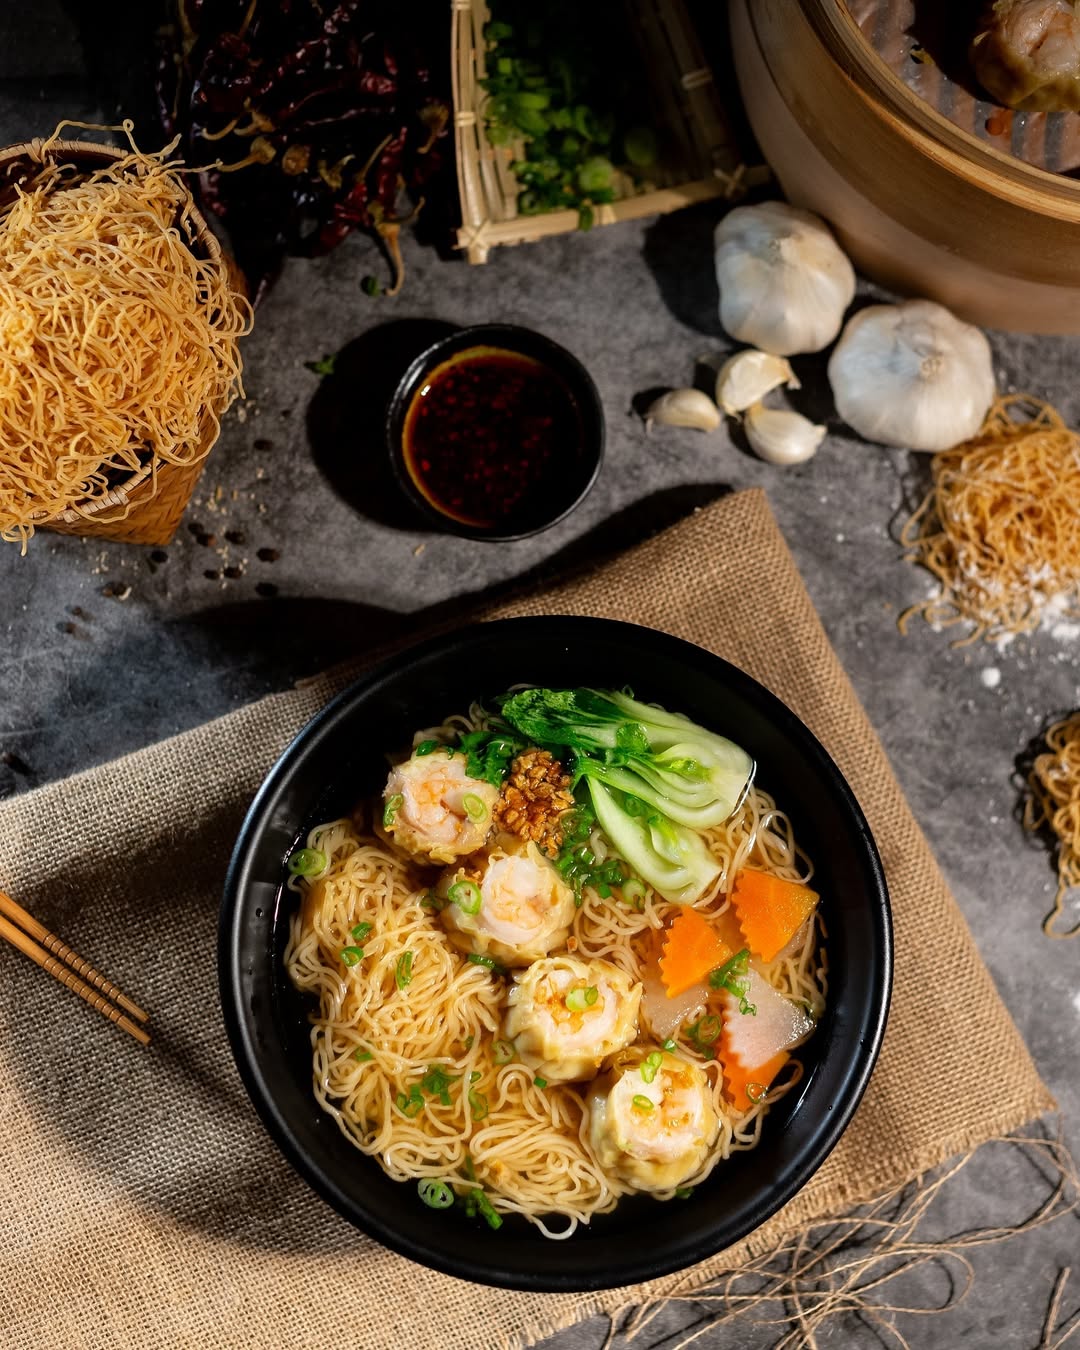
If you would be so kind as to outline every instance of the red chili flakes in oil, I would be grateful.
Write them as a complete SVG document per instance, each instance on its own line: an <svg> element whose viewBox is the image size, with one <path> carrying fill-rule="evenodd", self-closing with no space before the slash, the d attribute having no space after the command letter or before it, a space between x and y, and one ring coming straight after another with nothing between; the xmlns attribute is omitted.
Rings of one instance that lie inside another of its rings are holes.
<svg viewBox="0 0 1080 1350"><path fill-rule="evenodd" d="M436 367L414 397L406 415L403 432L404 459L408 473L427 501L446 516L479 528L527 524L529 515L542 515L542 494L557 486L560 476L581 453L582 427L577 405L568 387L556 373L537 360L508 350L477 346L463 351Z"/></svg>

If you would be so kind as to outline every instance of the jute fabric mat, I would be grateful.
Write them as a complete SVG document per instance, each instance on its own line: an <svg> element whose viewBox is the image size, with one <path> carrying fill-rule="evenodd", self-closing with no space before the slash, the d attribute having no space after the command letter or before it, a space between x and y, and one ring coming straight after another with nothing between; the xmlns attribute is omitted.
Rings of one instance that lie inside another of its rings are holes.
<svg viewBox="0 0 1080 1350"><path fill-rule="evenodd" d="M278 753L344 680L340 671L102 767L16 798L0 808L0 884L153 1013L155 1043L143 1051L12 950L0 949L0 1343L7 1347L355 1347L525 1345L588 1315L663 1293L673 1278L601 1295L538 1295L491 1291L419 1268L367 1239L341 1220L292 1173L264 1132L234 1070L220 1017L215 964L217 906L229 851L250 798ZM894 906L896 955L893 1006L881 1058L857 1115L836 1150L800 1194L750 1239L692 1272L704 1283L718 1268L770 1249L784 1233L864 1200L1053 1108L1053 1103L999 997L870 725L832 649L761 492L747 492L721 500L591 574L499 608L498 614L576 613L615 617L663 629L721 654L769 687L809 725L837 760L867 814L882 855ZM950 998L941 1000L920 959L926 932L935 933L935 967L950 971Z"/></svg>

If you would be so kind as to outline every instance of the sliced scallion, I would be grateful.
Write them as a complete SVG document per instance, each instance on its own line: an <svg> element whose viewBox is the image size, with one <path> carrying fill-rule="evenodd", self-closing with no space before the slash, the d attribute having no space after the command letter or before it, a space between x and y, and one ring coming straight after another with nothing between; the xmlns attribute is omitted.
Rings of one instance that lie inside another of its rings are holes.
<svg viewBox="0 0 1080 1350"><path fill-rule="evenodd" d="M489 956L475 953L469 953L466 958L469 963L485 967L495 974L505 974L505 968Z"/></svg>
<svg viewBox="0 0 1080 1350"><path fill-rule="evenodd" d="M424 1107L424 1100L418 1086L414 1084L410 1089L409 1094L398 1092L396 1099L396 1104L399 1110L408 1118L414 1118Z"/></svg>
<svg viewBox="0 0 1080 1350"><path fill-rule="evenodd" d="M598 1002L599 990L594 986L576 988L567 993L564 1000L567 1010L574 1012L583 1012Z"/></svg>
<svg viewBox="0 0 1080 1350"><path fill-rule="evenodd" d="M651 1098L643 1094L635 1094L632 1099L633 1108L643 1111L652 1111L655 1105Z"/></svg>
<svg viewBox="0 0 1080 1350"><path fill-rule="evenodd" d="M475 1122L482 1120L488 1115L489 1105L486 1095L471 1088L468 1093L468 1101L472 1118Z"/></svg>
<svg viewBox="0 0 1080 1350"><path fill-rule="evenodd" d="M669 1038L662 1043L662 1048L665 1052L670 1053L676 1051L676 1043L674 1039Z"/></svg>
<svg viewBox="0 0 1080 1350"><path fill-rule="evenodd" d="M395 981L398 989L402 990L412 981L413 952L409 950L399 955L395 970Z"/></svg>
<svg viewBox="0 0 1080 1350"><path fill-rule="evenodd" d="M348 946L343 948L340 954L340 958L345 965L350 968L356 966L364 957L365 953L363 947L353 946Z"/></svg>
<svg viewBox="0 0 1080 1350"><path fill-rule="evenodd" d="M675 1189L675 1198L685 1199L689 1198L693 1193L693 1188L681 1187Z"/></svg>
<svg viewBox="0 0 1080 1350"><path fill-rule="evenodd" d="M447 892L448 899L459 907L465 914L476 915L481 909L481 893L479 888L473 881L461 880L450 885Z"/></svg>
<svg viewBox="0 0 1080 1350"><path fill-rule="evenodd" d="M516 1049L512 1041L497 1038L493 1043L493 1056L495 1064L500 1066L510 1063L516 1056Z"/></svg>
<svg viewBox="0 0 1080 1350"><path fill-rule="evenodd" d="M462 804L469 820L473 823L478 823L486 819L488 815L488 807L481 797L473 793L465 793L462 798Z"/></svg>
<svg viewBox="0 0 1080 1350"><path fill-rule="evenodd" d="M384 827L389 828L393 823L396 817L397 812L403 804L404 798L402 793L396 793L387 799L385 803L382 821Z"/></svg>
<svg viewBox="0 0 1080 1350"><path fill-rule="evenodd" d="M751 1103L755 1105L762 1103L766 1100L768 1092L768 1086L754 1082L748 1082L746 1086L746 1094Z"/></svg>
<svg viewBox="0 0 1080 1350"><path fill-rule="evenodd" d="M352 927L351 932L351 936L358 942L362 942L372 930L372 924L369 922L361 922Z"/></svg>
<svg viewBox="0 0 1080 1350"><path fill-rule="evenodd" d="M427 756L437 749L442 748L442 743L434 739L427 739L416 746L413 752L414 756L419 757Z"/></svg>
<svg viewBox="0 0 1080 1350"><path fill-rule="evenodd" d="M445 1182L435 1178L424 1178L418 1182L418 1194L423 1203L432 1209L443 1209L450 1208L454 1203L455 1196L453 1190Z"/></svg>
<svg viewBox="0 0 1080 1350"><path fill-rule="evenodd" d="M496 1230L502 1226L502 1218L495 1209L484 1192L478 1188L471 1193L476 1208L492 1229Z"/></svg>
<svg viewBox="0 0 1080 1350"><path fill-rule="evenodd" d="M371 1052L362 1048L357 1048L353 1053L353 1059L360 1063L372 1061L374 1057Z"/></svg>
<svg viewBox="0 0 1080 1350"><path fill-rule="evenodd" d="M288 869L293 876L311 877L317 875L326 869L327 863L327 855L319 850L308 848L303 848L294 852L291 856L288 863Z"/></svg>
<svg viewBox="0 0 1080 1350"><path fill-rule="evenodd" d="M534 1086L541 1090L546 1088L548 1085L548 1080L538 1075L533 1078Z"/></svg>
<svg viewBox="0 0 1080 1350"><path fill-rule="evenodd" d="M655 1080L657 1073L663 1062L663 1055L659 1052L651 1052L641 1064L640 1073L644 1082L651 1083Z"/></svg>

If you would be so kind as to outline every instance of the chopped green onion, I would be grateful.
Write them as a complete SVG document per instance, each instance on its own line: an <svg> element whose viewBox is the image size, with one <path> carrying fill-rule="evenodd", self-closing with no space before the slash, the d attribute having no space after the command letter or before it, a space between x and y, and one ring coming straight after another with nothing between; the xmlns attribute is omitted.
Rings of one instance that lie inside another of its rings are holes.
<svg viewBox="0 0 1080 1350"><path fill-rule="evenodd" d="M534 1086L541 1090L546 1088L548 1085L548 1080L540 1076L534 1076Z"/></svg>
<svg viewBox="0 0 1080 1350"><path fill-rule="evenodd" d="M486 803L477 794L467 793L462 796L462 804L469 820L474 823L479 823L488 817L488 809Z"/></svg>
<svg viewBox="0 0 1080 1350"><path fill-rule="evenodd" d="M711 973L709 979L710 987L717 989L725 989L740 999L739 1010L742 1015L756 1015L756 1007L748 1002L749 983L745 978L749 972L749 950L744 948Z"/></svg>
<svg viewBox="0 0 1080 1350"><path fill-rule="evenodd" d="M722 1026L720 1018L714 1015L710 1014L703 1017L696 1023L686 1029L686 1034L696 1050L704 1057L708 1059L715 1058L714 1044L721 1034Z"/></svg>
<svg viewBox="0 0 1080 1350"><path fill-rule="evenodd" d="M475 953L469 953L466 958L469 963L485 967L496 974L505 974L505 968L488 955L483 955Z"/></svg>
<svg viewBox="0 0 1080 1350"><path fill-rule="evenodd" d="M327 868L327 857L325 853L319 850L308 848L302 848L291 855L288 864L288 869L293 876L311 877L317 875Z"/></svg>
<svg viewBox="0 0 1080 1350"><path fill-rule="evenodd" d="M635 1094L632 1099L632 1105L637 1109L643 1111L653 1111L655 1103L647 1096L642 1094Z"/></svg>
<svg viewBox="0 0 1080 1350"><path fill-rule="evenodd" d="M416 746L413 752L413 756L420 757L427 756L439 748L443 748L442 743L435 739L427 739Z"/></svg>
<svg viewBox="0 0 1080 1350"><path fill-rule="evenodd" d="M513 1042L502 1039L496 1039L493 1043L493 1056L495 1064L500 1066L508 1063L516 1057L516 1049Z"/></svg>
<svg viewBox="0 0 1080 1350"><path fill-rule="evenodd" d="M675 1040L669 1038L663 1042L662 1049L666 1052L670 1053L675 1051L677 1047Z"/></svg>
<svg viewBox="0 0 1080 1350"><path fill-rule="evenodd" d="M355 967L364 957L364 948L356 946L350 946L343 948L340 954L341 959L347 967Z"/></svg>
<svg viewBox="0 0 1080 1350"><path fill-rule="evenodd" d="M455 1198L453 1189L443 1181L433 1178L425 1178L418 1182L418 1194L423 1203L433 1209L446 1209L452 1206Z"/></svg>
<svg viewBox="0 0 1080 1350"><path fill-rule="evenodd" d="M746 1094L751 1103L757 1105L766 1100L768 1092L767 1086L754 1082L749 1082L746 1086Z"/></svg>
<svg viewBox="0 0 1080 1350"><path fill-rule="evenodd" d="M477 1180L472 1158L470 1154L466 1151L465 1158L465 1172L468 1179L474 1182Z"/></svg>
<svg viewBox="0 0 1080 1350"><path fill-rule="evenodd" d="M466 1050L470 1050L474 1043L475 1036L471 1034L464 1040L464 1047Z"/></svg>
<svg viewBox="0 0 1080 1350"><path fill-rule="evenodd" d="M621 894L624 902L639 910L644 908L647 893L644 883L636 877L631 877L622 883Z"/></svg>
<svg viewBox="0 0 1080 1350"><path fill-rule="evenodd" d="M421 907L437 912L441 912L447 902L433 892L427 892L420 901Z"/></svg>
<svg viewBox="0 0 1080 1350"><path fill-rule="evenodd" d="M659 1052L652 1052L645 1059L640 1068L640 1073L644 1082L652 1083L663 1062L663 1055Z"/></svg>
<svg viewBox="0 0 1080 1350"><path fill-rule="evenodd" d="M355 925L351 930L351 936L358 942L362 942L372 930L372 924L369 922L362 922Z"/></svg>
<svg viewBox="0 0 1080 1350"><path fill-rule="evenodd" d="M470 1083L474 1083L477 1081L479 1081L482 1076L481 1071L472 1071L470 1075Z"/></svg>
<svg viewBox="0 0 1080 1350"><path fill-rule="evenodd" d="M590 986L586 988L577 988L570 991L564 999L565 1005L570 1012L582 1012L596 1004L599 994L597 987Z"/></svg>
<svg viewBox="0 0 1080 1350"><path fill-rule="evenodd" d="M502 1226L503 1219L494 1208L485 1193L477 1188L471 1194L475 1207L485 1219L490 1227L496 1230Z"/></svg>
<svg viewBox="0 0 1080 1350"><path fill-rule="evenodd" d="M419 1088L416 1084L412 1084L408 1095L398 1092L396 1099L396 1105L407 1118L415 1118L424 1107L424 1100Z"/></svg>
<svg viewBox="0 0 1080 1350"><path fill-rule="evenodd" d="M452 1104L448 1088L459 1079L460 1075L448 1075L440 1065L430 1065L428 1071L422 1079L420 1085L424 1092L437 1097L442 1104L448 1106Z"/></svg>
<svg viewBox="0 0 1080 1350"><path fill-rule="evenodd" d="M380 284L377 278L372 275L365 275L362 279L360 284L362 292L372 297L377 297L381 292Z"/></svg>
<svg viewBox="0 0 1080 1350"><path fill-rule="evenodd" d="M409 949L398 958L395 971L395 982L399 990L403 989L412 981L412 974L413 952Z"/></svg>
<svg viewBox="0 0 1080 1350"><path fill-rule="evenodd" d="M481 893L479 887L472 881L462 880L454 883L448 888L447 895L451 902L458 905L464 913L471 915L477 914L481 907Z"/></svg>
<svg viewBox="0 0 1080 1350"><path fill-rule="evenodd" d="M675 1198L685 1199L689 1198L693 1193L693 1188L681 1187L675 1189Z"/></svg>
<svg viewBox="0 0 1080 1350"><path fill-rule="evenodd" d="M488 1114L489 1108L487 1096L471 1088L468 1093L468 1101L473 1121L483 1120Z"/></svg>
<svg viewBox="0 0 1080 1350"><path fill-rule="evenodd" d="M372 1052L359 1048L354 1051L352 1056L354 1060L361 1063L370 1061L374 1059Z"/></svg>
<svg viewBox="0 0 1080 1350"><path fill-rule="evenodd" d="M388 828L392 825L395 819L397 812L403 804L404 798L402 793L396 793L386 800L382 820L383 826Z"/></svg>

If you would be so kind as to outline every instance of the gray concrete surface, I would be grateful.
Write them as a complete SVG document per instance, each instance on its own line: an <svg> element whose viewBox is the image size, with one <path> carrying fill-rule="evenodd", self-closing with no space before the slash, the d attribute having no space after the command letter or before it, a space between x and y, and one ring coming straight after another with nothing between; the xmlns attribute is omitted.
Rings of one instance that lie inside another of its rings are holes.
<svg viewBox="0 0 1080 1350"><path fill-rule="evenodd" d="M709 244L717 209L711 207L499 253L479 270L409 245L407 285L396 300L372 302L359 291L359 278L381 266L368 239L354 238L329 259L291 264L263 308L246 350L247 402L232 413L176 541L162 552L40 534L24 559L10 546L0 549L0 795L7 795L102 761L228 710L369 645L380 633L422 629L426 609L468 605L474 595L570 557L587 557L639 536L727 487L763 485L822 617L1036 1061L1062 1106L1066 1136L1079 1156L1080 944L1050 943L1038 928L1054 890L1050 860L1018 825L1015 762L1048 716L1080 705L1076 629L1046 630L1002 648L951 649L948 637L918 623L901 638L896 615L928 591L928 576L902 562L895 534L923 468L912 455L862 445L834 422L817 458L797 470L777 470L752 458L735 434L664 430L647 437L631 405L642 390L692 381L698 357L717 357L730 345L719 329ZM378 484L379 443L365 423L366 377L390 323L404 320L511 321L534 326L570 347L589 367L602 393L609 430L607 465L592 495L568 521L533 540L501 546L464 542L404 525ZM933 1320L900 1314L896 1323L914 1347L1037 1345L1053 1279L1080 1249L1080 1227L1073 1215L1038 1233L969 1251L977 1279L972 1295ZM113 116L116 108L87 77L76 6L15 3L0 25L0 144L50 130L58 115ZM1080 341L992 334L1001 386L1033 389L1080 423ZM1000 1151L954 1180L936 1225L941 1232L982 1224L990 1195L1014 1218L1037 1192L1035 1176L1021 1156ZM676 1304L632 1344L657 1350L695 1332L704 1347L773 1345L785 1328L717 1325L715 1310ZM351 344L354 376L348 401L330 406L304 363ZM795 362L806 386L800 405L818 419L830 416L821 360ZM944 1272L930 1265L908 1279L897 1302L934 1304L942 1298ZM589 1350L603 1343L607 1325L595 1320L553 1339L550 1350ZM880 1344L867 1325L849 1318L821 1340L828 1345ZM1079 1274L1065 1290L1062 1319L1080 1306ZM943 980L928 934L927 978Z"/></svg>

